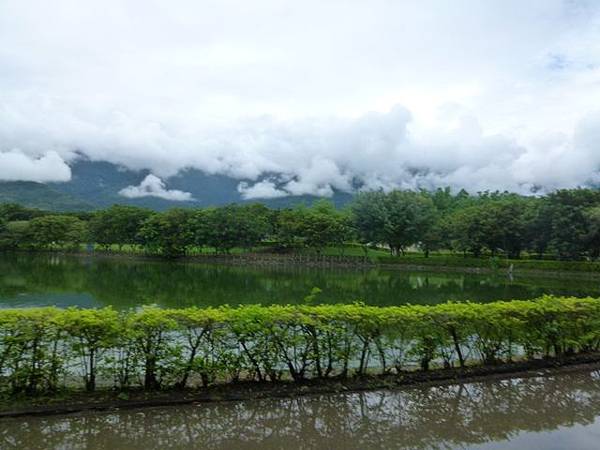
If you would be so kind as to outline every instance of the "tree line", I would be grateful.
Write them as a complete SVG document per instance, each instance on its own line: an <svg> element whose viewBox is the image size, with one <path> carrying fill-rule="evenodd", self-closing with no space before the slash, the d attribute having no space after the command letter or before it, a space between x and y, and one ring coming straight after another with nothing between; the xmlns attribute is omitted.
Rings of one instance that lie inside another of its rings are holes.
<svg viewBox="0 0 600 450"><path fill-rule="evenodd" d="M320 200L309 206L305 205L282 209L270 209L260 204L232 204L227 206L196 209L173 208L162 213L131 206L117 205L95 212L69 213L58 214L11 204L0 205L0 249L17 249L80 248L82 244L92 243L102 248L134 248L168 257L183 256L194 248L210 248L217 252L228 253L235 249L251 249L261 246L277 251L291 251L309 249L319 254L332 247L343 249L350 244L363 246L366 255L369 248L387 249L393 256L402 255L407 251L422 251L426 256L435 251L450 251L477 257L485 255L519 258L525 252L536 257L555 257L559 259L597 259L600 255L600 191L582 188L559 190L544 196L526 196L505 192L487 192L471 195L464 191L454 193L448 188L434 191L374 191L361 193L346 207L337 210L331 202Z"/></svg>

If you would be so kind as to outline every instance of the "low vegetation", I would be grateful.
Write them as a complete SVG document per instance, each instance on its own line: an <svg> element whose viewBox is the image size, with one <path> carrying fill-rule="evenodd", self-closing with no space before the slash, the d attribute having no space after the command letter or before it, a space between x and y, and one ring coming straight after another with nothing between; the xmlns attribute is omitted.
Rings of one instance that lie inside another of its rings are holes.
<svg viewBox="0 0 600 450"><path fill-rule="evenodd" d="M136 387L151 390L237 382L241 380L274 381L288 379L298 382L308 379L360 376L372 373L394 373L417 369L426 371L433 367L461 367L477 365L493 365L505 362L596 352L600 346L600 299L545 297L531 301L498 302L487 304L449 303L432 306L372 307L361 304L339 305L312 305L315 292L306 299L306 304L293 306L258 306L174 309L144 308L136 311L118 312L111 309L73 309L41 308L0 310L0 373L3 379L1 385L7 393L52 393L66 387L84 387L91 392L100 386L121 389Z"/></svg>
<svg viewBox="0 0 600 450"><path fill-rule="evenodd" d="M447 268L480 268L489 269L493 271L501 270L505 272L512 269L522 271L569 272L579 272L600 273L600 261L596 260L590 261L558 260L530 258L513 259L509 259L497 257L477 258L473 257L463 257L451 254L435 254L425 259L422 255L411 254L399 257L381 256L376 257L377 262L385 265L389 264L411 266L424 266L428 268L442 267Z"/></svg>

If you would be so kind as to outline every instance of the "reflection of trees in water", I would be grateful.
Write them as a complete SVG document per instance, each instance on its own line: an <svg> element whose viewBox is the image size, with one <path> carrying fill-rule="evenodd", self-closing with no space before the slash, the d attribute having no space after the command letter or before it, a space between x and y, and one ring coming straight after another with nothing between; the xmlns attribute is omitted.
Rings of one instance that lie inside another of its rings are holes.
<svg viewBox="0 0 600 450"><path fill-rule="evenodd" d="M231 403L76 416L6 420L0 428L0 449L112 449L235 448L357 448L444 448L450 446L475 444L508 439L523 431L549 431L561 426L592 423L600 411L600 372L560 375L555 377L508 380L428 388L417 388L399 392L385 391Z"/></svg>
<svg viewBox="0 0 600 450"><path fill-rule="evenodd" d="M139 261L122 259L84 258L44 255L0 255L0 297L8 304L21 293L89 293L102 304L120 307L130 307L146 303L157 303L164 306L179 307L194 305L209 305L251 303L292 303L301 301L315 285L324 290L318 300L330 303L360 300L377 305L440 303L449 299L481 301L512 298L529 298L544 293L588 295L598 295L598 287L592 282L570 283L566 280L542 280L520 281L510 284L506 278L471 274L441 273L435 274L379 270L316 269L303 267L268 268L208 265Z"/></svg>

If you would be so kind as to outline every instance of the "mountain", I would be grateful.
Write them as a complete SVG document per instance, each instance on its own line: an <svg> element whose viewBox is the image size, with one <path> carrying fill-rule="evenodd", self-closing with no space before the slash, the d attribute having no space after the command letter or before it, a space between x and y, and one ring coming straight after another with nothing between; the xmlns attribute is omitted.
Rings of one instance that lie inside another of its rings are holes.
<svg viewBox="0 0 600 450"><path fill-rule="evenodd" d="M232 203L245 203L237 189L241 180L222 175L211 175L195 169L185 170L165 181L167 189L171 190L175 189L191 193L194 200L186 201L176 201L155 197L128 198L118 194L122 189L131 186L138 186L150 172L146 170L136 171L127 169L108 162L94 162L82 159L71 164L72 176L70 182L58 183L12 182L0 182L0 203L13 202L28 206L57 211L90 210L104 208L116 203L133 205L158 210L162 210L174 207L202 207ZM284 207L299 203L312 203L318 197L310 196L292 196L282 198L262 200L253 200L249 202L260 202L272 207ZM338 206L348 202L352 196L346 193L336 192L332 199Z"/></svg>
<svg viewBox="0 0 600 450"><path fill-rule="evenodd" d="M30 207L60 211L80 211L93 209L94 205L76 196L55 189L50 185L33 182L16 181L14 182L0 182L0 203L18 203Z"/></svg>

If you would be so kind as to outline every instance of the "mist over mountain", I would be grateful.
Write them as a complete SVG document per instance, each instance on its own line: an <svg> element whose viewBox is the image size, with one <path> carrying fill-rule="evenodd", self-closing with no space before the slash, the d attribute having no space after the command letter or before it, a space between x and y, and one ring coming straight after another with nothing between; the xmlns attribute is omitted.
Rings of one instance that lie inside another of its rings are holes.
<svg viewBox="0 0 600 450"><path fill-rule="evenodd" d="M505 190L528 194L600 183L600 2L589 0L549 0L478 2L472 0L407 2L374 1L360 2L307 0L297 4L260 0L254 2L181 0L167 6L161 2L134 0L75 1L58 0L47 11L29 0L0 2L0 178L4 198L14 197L19 190L48 191L48 197L98 206L118 202L153 206L221 204L232 201L261 201L276 205L320 196L343 202L359 189L433 189L446 186L471 192ZM42 185L10 184L17 182L46 183Z"/></svg>
<svg viewBox="0 0 600 450"><path fill-rule="evenodd" d="M132 187L139 187L144 181L153 176L148 170L134 171L106 162L93 162L85 160L80 160L71 165L71 177L69 181L63 182L42 183L27 181L10 181L0 182L0 202L16 202L27 206L59 211L93 210L107 207L113 204L126 204L162 210L174 207L197 207L259 201L273 207L281 207L301 203L310 203L318 197L308 195L263 199L245 199L238 188L240 180L222 175L209 175L197 170L185 170L165 182L160 179L162 192L151 184L144 189L132 192ZM352 199L351 193L333 192L332 200L340 206ZM172 192L183 192L190 195L182 199L176 195L171 199Z"/></svg>

